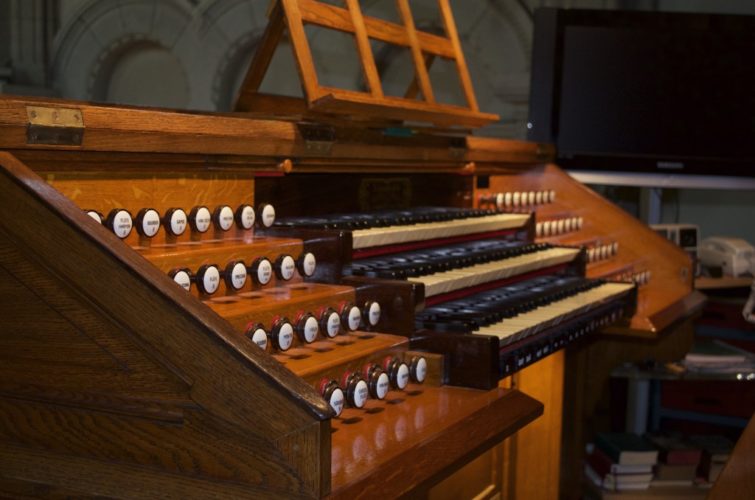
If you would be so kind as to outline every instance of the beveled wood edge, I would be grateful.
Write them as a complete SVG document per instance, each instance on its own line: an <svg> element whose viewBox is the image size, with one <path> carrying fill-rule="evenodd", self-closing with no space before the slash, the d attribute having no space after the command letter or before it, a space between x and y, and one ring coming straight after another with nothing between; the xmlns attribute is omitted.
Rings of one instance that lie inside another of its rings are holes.
<svg viewBox="0 0 755 500"><path fill-rule="evenodd" d="M55 211L69 224L89 239L93 241L124 266L132 270L135 275L164 298L171 302L202 329L206 334L225 348L231 356L287 395L289 399L318 420L328 420L333 413L328 405L314 389L281 365L265 352L239 341L239 337L229 324L196 298L188 296L162 273L131 248L123 244L113 235L96 230L96 223L72 202L48 184L17 159L6 152L0 150L0 172L10 178L21 188Z"/></svg>
<svg viewBox="0 0 755 500"><path fill-rule="evenodd" d="M424 477L418 477L401 465L394 461L387 465L378 466L376 471L368 477L351 483L331 492L330 498L352 499L365 496L365 488L370 486L375 487L374 477L390 478L390 481L383 480L377 487L381 495L391 497L420 496L434 484L461 467L480 454L520 429L543 414L544 408L542 403L515 389L509 389L507 393L483 409L472 414L448 427L438 438L420 443L403 451L401 463L418 462L424 457L431 456L441 463ZM507 421L504 427L492 428L483 424L501 414L506 414ZM474 435L475 439L470 439L467 433L470 428L477 429ZM377 493L373 490L366 495L371 497ZM516 408L516 414L512 415L513 408Z"/></svg>
<svg viewBox="0 0 755 500"><path fill-rule="evenodd" d="M0 149L13 150L72 152L104 152L178 155L182 154L227 155L229 161L244 156L244 161L258 159L251 170L268 171L283 174L278 165L282 158L296 158L294 169L320 171L339 171L338 161L347 161L351 169L357 164L368 165L359 169L364 172L401 170L432 171L437 168L439 172L463 171L468 162L477 162L476 174L496 173L506 169L529 168L550 158L551 146L523 141L469 136L409 126L411 137L394 137L388 143L380 130L356 130L342 119L333 126L337 137L329 151L308 147L296 122L267 117L263 118L247 113L218 113L91 103L64 99L0 95ZM28 121L26 106L75 107L82 111L85 129L82 146L29 145L26 136ZM308 165L305 161L318 159L334 162L331 167ZM216 165L214 159L204 162L204 168L213 169Z"/></svg>
<svg viewBox="0 0 755 500"><path fill-rule="evenodd" d="M612 326L600 331L599 334L609 336L614 338L618 336L632 338L639 338L652 340L657 338L667 332L671 327L697 315L701 312L702 308L707 300L706 296L697 290L693 290L686 296L670 304L665 308L657 312L648 318L649 330L644 330L623 326Z"/></svg>
<svg viewBox="0 0 755 500"><path fill-rule="evenodd" d="M507 173L508 165L501 164L511 162L518 162L531 164L553 162L555 158L555 146L551 144L526 141L474 136L466 136L467 154L466 158L471 161L478 161L477 167L478 173L492 174L499 173Z"/></svg>
<svg viewBox="0 0 755 500"><path fill-rule="evenodd" d="M313 101L311 105L311 110L350 115L366 113L370 116L392 120L403 120L424 121L440 125L451 126L460 125L473 128L483 126L497 121L501 118L496 114L473 111L456 105L405 100L400 98L386 96L377 101L370 101L368 94L348 90L323 87L325 94Z"/></svg>

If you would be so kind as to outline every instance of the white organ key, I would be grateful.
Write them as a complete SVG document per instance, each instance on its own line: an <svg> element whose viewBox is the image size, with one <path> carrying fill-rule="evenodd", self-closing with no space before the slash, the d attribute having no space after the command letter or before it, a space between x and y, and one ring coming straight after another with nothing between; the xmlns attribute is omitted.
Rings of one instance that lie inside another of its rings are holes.
<svg viewBox="0 0 755 500"><path fill-rule="evenodd" d="M574 259L579 252L579 249L558 247L542 250L501 260L478 264L465 268L451 270L408 279L411 281L425 284L425 296L429 297L489 282L507 278L528 272L563 263L569 262Z"/></svg>
<svg viewBox="0 0 755 500"><path fill-rule="evenodd" d="M496 214L492 215L445 221L382 227L366 229L357 229L352 232L353 249L367 248L413 241L450 237L489 231L504 230L523 226L529 218L529 214Z"/></svg>
<svg viewBox="0 0 755 500"><path fill-rule="evenodd" d="M481 328L471 333L482 335L490 335L499 337L501 345L507 344L539 332L545 329L558 324L572 317L583 314L594 308L630 290L634 285L625 283L605 283L596 287L569 297L501 321Z"/></svg>

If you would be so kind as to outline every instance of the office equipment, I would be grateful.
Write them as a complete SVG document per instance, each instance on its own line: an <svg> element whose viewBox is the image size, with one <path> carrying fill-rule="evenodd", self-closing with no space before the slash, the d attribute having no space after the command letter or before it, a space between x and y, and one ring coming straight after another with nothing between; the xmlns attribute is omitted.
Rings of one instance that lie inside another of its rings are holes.
<svg viewBox="0 0 755 500"><path fill-rule="evenodd" d="M754 135L750 121L755 105L747 90L755 83L752 74L740 71L740 61L751 59L755 51L755 16L696 13L565 9L544 8L536 11L528 139L556 144L558 163L569 169L602 173L665 174L654 178L653 186L662 186L676 177L696 175L753 177L751 144ZM634 182L641 182L641 176L634 174ZM722 74L737 75L731 78L721 78Z"/></svg>
<svg viewBox="0 0 755 500"><path fill-rule="evenodd" d="M742 239L727 237L710 237L705 239L701 242L699 251L701 264L708 269L717 269L725 275L735 277L752 276L754 271L753 267L755 264L755 250L749 243Z"/></svg>

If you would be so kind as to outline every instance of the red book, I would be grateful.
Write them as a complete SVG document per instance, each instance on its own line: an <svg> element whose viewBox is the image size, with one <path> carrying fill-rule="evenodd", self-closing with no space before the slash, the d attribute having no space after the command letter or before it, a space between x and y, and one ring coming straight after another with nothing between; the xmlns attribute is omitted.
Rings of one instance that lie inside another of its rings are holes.
<svg viewBox="0 0 755 500"><path fill-rule="evenodd" d="M671 465L696 465L700 462L702 454L702 449L680 438L667 435L651 435L645 436L651 443L659 449L659 462Z"/></svg>

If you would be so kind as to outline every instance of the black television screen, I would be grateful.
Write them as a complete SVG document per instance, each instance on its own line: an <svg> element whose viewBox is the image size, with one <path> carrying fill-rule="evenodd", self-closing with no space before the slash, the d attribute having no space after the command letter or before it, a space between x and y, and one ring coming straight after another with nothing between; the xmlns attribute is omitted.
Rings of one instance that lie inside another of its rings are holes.
<svg viewBox="0 0 755 500"><path fill-rule="evenodd" d="M528 139L555 144L559 163L566 168L644 172L755 176L755 16L744 16L630 11L545 9L536 11L534 39Z"/></svg>

